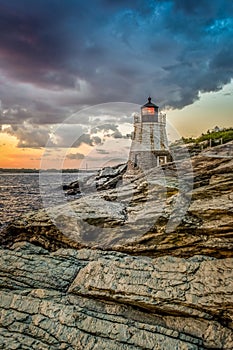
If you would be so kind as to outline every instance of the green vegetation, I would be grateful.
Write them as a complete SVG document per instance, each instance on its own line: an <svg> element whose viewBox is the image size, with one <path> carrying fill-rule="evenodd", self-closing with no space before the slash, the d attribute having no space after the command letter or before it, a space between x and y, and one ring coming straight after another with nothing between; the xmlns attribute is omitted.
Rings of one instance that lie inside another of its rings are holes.
<svg viewBox="0 0 233 350"><path fill-rule="evenodd" d="M217 127L215 127L215 129L211 131L209 129L205 134L203 133L202 135L197 138L186 138L182 137L182 141L187 144L188 143L193 143L197 145L201 143L209 145L211 139L212 143L212 145L215 145L221 143L226 143L233 140L233 128L228 128L220 129Z"/></svg>
<svg viewBox="0 0 233 350"><path fill-rule="evenodd" d="M177 147L179 148L180 146L180 159L182 159L182 149L185 147L189 152L190 156L193 156L198 154L204 149L210 147L212 147L229 142L233 140L233 128L227 128L221 129L217 127L215 127L212 131L208 130L207 132L196 138L191 138L193 137L186 138L182 137L181 139L176 141L172 144L170 146L171 150L174 147L177 153Z"/></svg>
<svg viewBox="0 0 233 350"><path fill-rule="evenodd" d="M222 139L221 143L226 143L232 140L233 140L233 128L228 128L230 129L225 129L218 131L214 131L210 132L210 131L205 134L202 134L197 140L198 143L203 141L212 139L213 141L216 140Z"/></svg>

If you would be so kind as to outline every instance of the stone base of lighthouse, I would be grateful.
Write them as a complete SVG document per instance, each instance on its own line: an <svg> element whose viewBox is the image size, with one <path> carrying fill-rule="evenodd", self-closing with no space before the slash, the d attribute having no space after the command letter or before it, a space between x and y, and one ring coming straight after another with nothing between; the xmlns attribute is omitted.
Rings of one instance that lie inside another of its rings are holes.
<svg viewBox="0 0 233 350"><path fill-rule="evenodd" d="M127 172L134 172L147 170L155 167L160 166L168 162L172 161L171 153L167 150L158 150L156 151L132 151L130 152L130 156L128 161L128 165Z"/></svg>

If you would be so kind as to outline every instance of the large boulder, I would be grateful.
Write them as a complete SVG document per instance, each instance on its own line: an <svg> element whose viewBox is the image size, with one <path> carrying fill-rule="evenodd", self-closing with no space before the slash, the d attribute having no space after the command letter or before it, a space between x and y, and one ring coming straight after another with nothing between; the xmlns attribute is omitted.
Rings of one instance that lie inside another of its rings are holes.
<svg viewBox="0 0 233 350"><path fill-rule="evenodd" d="M81 180L77 180L72 182L68 184L63 185L63 189L68 196L71 195L84 194L90 193L96 190L97 191L112 189L117 187L122 180L125 173L127 169L127 163L122 164L118 165L111 167L112 166L105 167L102 169L98 170L96 174L92 175Z"/></svg>

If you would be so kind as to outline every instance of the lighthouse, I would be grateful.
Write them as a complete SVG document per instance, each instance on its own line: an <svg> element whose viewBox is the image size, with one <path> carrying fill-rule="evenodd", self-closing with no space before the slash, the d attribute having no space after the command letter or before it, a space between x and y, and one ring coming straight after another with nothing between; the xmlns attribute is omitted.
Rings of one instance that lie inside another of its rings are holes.
<svg viewBox="0 0 233 350"><path fill-rule="evenodd" d="M141 107L141 113L134 116L134 130L132 138L132 142L129 155L128 166L127 172L134 172L138 170L146 170L151 168L156 167L171 161L171 156L169 151L168 142L166 131L166 115L159 112L159 107L151 101L151 97L148 97L148 102Z"/></svg>

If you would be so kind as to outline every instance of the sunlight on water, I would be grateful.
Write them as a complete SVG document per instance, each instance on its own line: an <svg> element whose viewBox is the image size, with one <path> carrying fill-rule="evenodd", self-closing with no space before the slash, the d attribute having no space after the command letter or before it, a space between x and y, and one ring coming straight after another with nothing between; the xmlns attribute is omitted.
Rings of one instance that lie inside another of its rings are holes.
<svg viewBox="0 0 233 350"><path fill-rule="evenodd" d="M39 184L39 174L35 173L25 174L26 173L10 174L5 173L0 175L0 224L4 224L25 213L35 210L43 208L43 205L40 193ZM72 173L64 173L63 176L63 184L67 184L80 178L80 174ZM48 176L48 181L52 186L56 186L56 183L54 181L56 178L55 174L50 173L46 175ZM71 196L66 198L66 200L71 200L75 198ZM85 174L81 175L83 177L88 176ZM54 203L54 197L53 200Z"/></svg>

